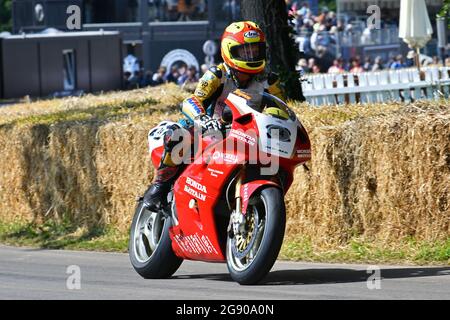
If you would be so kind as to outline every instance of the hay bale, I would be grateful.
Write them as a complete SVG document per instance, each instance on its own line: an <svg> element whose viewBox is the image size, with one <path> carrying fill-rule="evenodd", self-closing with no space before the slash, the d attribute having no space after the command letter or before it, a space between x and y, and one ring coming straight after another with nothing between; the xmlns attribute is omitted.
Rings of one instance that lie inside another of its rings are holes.
<svg viewBox="0 0 450 320"><path fill-rule="evenodd" d="M448 238L450 217L450 114L445 103L432 103L426 102L407 107L398 104L338 107L316 109L301 105L292 105L311 135L313 154L309 173L301 168L297 169L293 186L286 198L288 213L287 238L305 237L310 239L314 246L336 248L356 237L379 242L390 243L406 236L429 241ZM90 116L81 121L62 117L54 124L39 116L46 112L50 115L61 111L55 106L46 111L34 106L25 114L16 106L0 112L0 146L3 157L0 163L0 216L2 220L18 218L39 221L47 219L68 219L77 225L87 227L111 225L125 231L129 228L137 195L142 194L150 181L153 173L147 153L147 130L164 119L177 120L181 115L174 108L188 94L171 86L161 88L89 97L77 100L63 100L62 105L72 116L74 110L87 110ZM124 103L131 107L116 111L113 118L106 117L108 109ZM103 117L93 117L96 107ZM133 109L133 103L141 105L139 110ZM147 103L150 96L157 104ZM31 113L37 117L28 118Z"/></svg>
<svg viewBox="0 0 450 320"><path fill-rule="evenodd" d="M389 113L348 122L335 127L318 127L311 131L313 154L310 173L297 170L294 184L288 195L288 237L303 236L312 240L314 245L327 248L345 244L353 237L386 243L406 237L429 241L447 239L450 233L450 112L445 108L420 108L413 106Z"/></svg>

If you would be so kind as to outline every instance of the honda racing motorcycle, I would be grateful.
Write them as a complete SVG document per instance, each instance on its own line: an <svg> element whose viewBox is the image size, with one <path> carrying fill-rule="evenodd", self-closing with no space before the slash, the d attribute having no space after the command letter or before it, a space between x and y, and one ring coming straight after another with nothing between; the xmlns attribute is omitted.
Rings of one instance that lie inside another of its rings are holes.
<svg viewBox="0 0 450 320"><path fill-rule="evenodd" d="M265 277L275 263L281 247L285 231L286 213L284 198L292 183L295 168L311 159L311 149L308 134L296 116L283 101L267 93L253 92L238 89L229 94L225 102L228 112L229 123L217 138L217 132L211 134L207 132L199 137L193 162L187 165L174 183L163 204L157 212L150 211L143 202L143 197L139 198L130 231L129 256L134 269L144 278L168 278L176 272L184 259L209 262L226 262L232 279L246 285L258 283ZM165 131L173 122L164 121L149 132L149 147L153 164L157 168L163 153L163 139Z"/></svg>

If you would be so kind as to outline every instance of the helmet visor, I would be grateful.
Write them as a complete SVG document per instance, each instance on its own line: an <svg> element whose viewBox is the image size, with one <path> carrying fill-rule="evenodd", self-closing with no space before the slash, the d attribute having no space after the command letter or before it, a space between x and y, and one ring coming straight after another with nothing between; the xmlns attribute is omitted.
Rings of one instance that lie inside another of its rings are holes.
<svg viewBox="0 0 450 320"><path fill-rule="evenodd" d="M265 59L266 55L266 47L264 42L256 42L254 43L247 43L242 45L231 47L230 51L232 58L240 61L249 62L257 62Z"/></svg>

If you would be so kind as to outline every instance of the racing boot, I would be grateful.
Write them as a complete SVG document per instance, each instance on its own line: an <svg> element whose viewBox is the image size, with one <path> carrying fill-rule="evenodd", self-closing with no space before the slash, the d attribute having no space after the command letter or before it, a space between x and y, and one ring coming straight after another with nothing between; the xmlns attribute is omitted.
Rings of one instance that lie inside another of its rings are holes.
<svg viewBox="0 0 450 320"><path fill-rule="evenodd" d="M147 208L151 211L157 211L161 209L166 203L167 196L170 190L171 186L176 179L178 175L178 167L165 167L157 169L156 176L154 181L148 188L144 195L143 200Z"/></svg>

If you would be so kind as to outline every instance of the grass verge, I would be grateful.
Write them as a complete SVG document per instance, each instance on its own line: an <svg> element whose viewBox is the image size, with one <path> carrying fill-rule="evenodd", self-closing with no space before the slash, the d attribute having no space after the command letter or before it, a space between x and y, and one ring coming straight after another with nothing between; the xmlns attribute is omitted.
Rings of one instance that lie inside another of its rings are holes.
<svg viewBox="0 0 450 320"><path fill-rule="evenodd" d="M413 265L450 265L450 238L444 241L418 241L413 238L406 238L399 241L394 245L390 243L380 244L356 238L352 239L347 245L334 249L316 248L308 238L297 238L295 239L286 239L280 253L279 258L286 260L298 261L323 262L352 263L363 263L367 264L374 263L390 264Z"/></svg>
<svg viewBox="0 0 450 320"><path fill-rule="evenodd" d="M13 222L0 222L0 243L7 245L35 247L50 249L82 250L115 252L127 252L128 242L128 234L122 233L111 227L97 227L89 229L85 227L74 227L67 221L60 222L48 221L39 225L32 223L21 221Z"/></svg>
<svg viewBox="0 0 450 320"><path fill-rule="evenodd" d="M281 260L338 263L358 263L371 264L376 263L410 265L450 265L450 238L445 241L428 242L418 241L412 238L402 240L396 246L376 244L354 238L347 246L343 246L338 249L329 250L321 248L315 248L310 240L297 238L298 239L286 239L279 256ZM81 227L72 227L68 221L59 222L49 221L41 225L19 221L14 222L0 222L0 243L8 245L36 247L50 249L84 250L114 252L127 252L128 240L128 233L121 232L111 227L89 229Z"/></svg>

